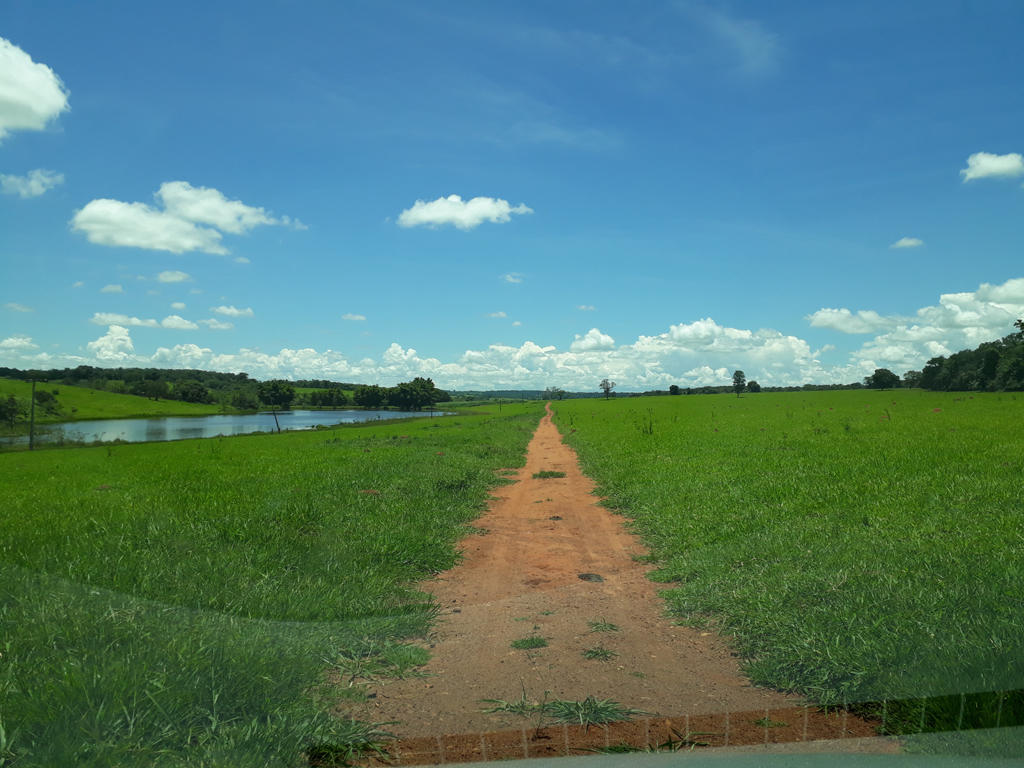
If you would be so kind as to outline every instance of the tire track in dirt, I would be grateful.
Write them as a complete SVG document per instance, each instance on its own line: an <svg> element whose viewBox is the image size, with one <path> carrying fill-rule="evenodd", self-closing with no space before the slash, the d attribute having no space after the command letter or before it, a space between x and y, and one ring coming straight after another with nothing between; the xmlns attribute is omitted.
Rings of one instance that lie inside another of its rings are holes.
<svg viewBox="0 0 1024 768"><path fill-rule="evenodd" d="M581 700L590 695L658 715L691 715L794 707L796 700L771 690L755 688L742 675L726 639L715 634L677 626L664 617L656 585L645 578L649 568L632 558L645 552L637 539L624 529L621 518L598 506L591 481L581 473L574 451L563 443L548 408L529 446L525 467L517 472L518 482L499 489L487 512L474 523L481 533L463 540L464 558L460 565L417 586L433 594L442 612L430 645L433 657L424 670L429 677L376 681L368 687L369 702L349 713L375 722L398 721L389 729L401 738L477 733L524 725L520 718L481 712L481 699L519 700L525 687L527 698ZM545 638L549 646L535 651L512 650L512 641L534 635ZM582 651L597 645L618 654L607 661L585 660ZM591 633L587 622L600 620L618 626L618 632ZM566 472L565 478L533 479L533 474L545 470ZM583 581L579 574L601 575L603 581Z"/></svg>

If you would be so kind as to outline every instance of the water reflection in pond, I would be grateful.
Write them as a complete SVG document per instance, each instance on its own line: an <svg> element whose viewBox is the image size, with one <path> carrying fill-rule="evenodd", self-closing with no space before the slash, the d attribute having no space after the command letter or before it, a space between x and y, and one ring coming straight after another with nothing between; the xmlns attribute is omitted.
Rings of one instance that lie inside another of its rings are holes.
<svg viewBox="0 0 1024 768"><path fill-rule="evenodd" d="M87 442L121 440L129 442L163 441L276 431L274 415L268 411L254 414L110 420L77 422L37 427L36 440L40 442L67 440ZM294 411L278 412L277 416L282 430L309 429L316 426L411 417L431 417L429 412L361 411ZM0 439L0 444L28 444L28 436Z"/></svg>

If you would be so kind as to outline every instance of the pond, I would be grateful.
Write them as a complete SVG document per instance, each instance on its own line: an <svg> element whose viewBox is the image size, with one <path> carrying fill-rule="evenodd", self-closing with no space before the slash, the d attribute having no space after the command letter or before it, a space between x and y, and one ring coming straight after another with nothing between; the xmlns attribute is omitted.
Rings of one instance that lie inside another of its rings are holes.
<svg viewBox="0 0 1024 768"><path fill-rule="evenodd" d="M36 442L50 442L62 439L85 442L122 440L129 442L143 442L177 440L276 431L274 416L270 411L252 414L86 421L36 426ZM281 430L296 430L309 429L316 426L411 417L431 417L430 412L374 411L313 411L296 410L276 412ZM28 444L28 436L0 438L0 445ZM444 413L434 412L435 417Z"/></svg>

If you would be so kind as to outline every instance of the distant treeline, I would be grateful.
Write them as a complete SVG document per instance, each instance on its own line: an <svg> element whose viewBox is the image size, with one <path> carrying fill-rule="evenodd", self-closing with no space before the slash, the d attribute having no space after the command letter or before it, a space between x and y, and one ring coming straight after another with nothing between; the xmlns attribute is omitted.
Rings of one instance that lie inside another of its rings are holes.
<svg viewBox="0 0 1024 768"><path fill-rule="evenodd" d="M935 391L993 391L1002 390L1019 391L1024 390L1024 319L1014 322L1018 331L996 341L983 343L973 350L960 351L947 357L941 356L930 359L921 371L909 371L904 376L904 384Z"/></svg>

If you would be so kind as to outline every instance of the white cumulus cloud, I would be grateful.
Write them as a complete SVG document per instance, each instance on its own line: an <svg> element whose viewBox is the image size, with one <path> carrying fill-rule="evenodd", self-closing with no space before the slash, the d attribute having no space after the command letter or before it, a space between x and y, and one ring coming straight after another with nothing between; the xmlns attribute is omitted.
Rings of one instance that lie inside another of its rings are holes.
<svg viewBox="0 0 1024 768"><path fill-rule="evenodd" d="M522 325L523 324L519 321L514 321L512 324L513 327L521 327Z"/></svg>
<svg viewBox="0 0 1024 768"><path fill-rule="evenodd" d="M191 281L192 277L188 274L181 271L172 271L168 270L160 273L157 277L158 281L164 283L170 283Z"/></svg>
<svg viewBox="0 0 1024 768"><path fill-rule="evenodd" d="M614 339L610 336L602 333L596 328L589 330L584 336L577 334L574 341L570 344L570 351L579 352L598 350L609 350L614 348Z"/></svg>
<svg viewBox="0 0 1024 768"><path fill-rule="evenodd" d="M452 195L429 202L417 200L412 208L404 210L397 219L398 226L413 227L423 225L434 227L446 224L452 224L462 230L471 230L486 221L494 223L508 223L511 219L511 214L524 214L533 213L532 209L522 204L513 208L506 200L486 197L477 197L465 202L459 195Z"/></svg>
<svg viewBox="0 0 1024 768"><path fill-rule="evenodd" d="M173 309L182 310L186 309L186 304L182 302L174 302L170 305Z"/></svg>
<svg viewBox="0 0 1024 768"><path fill-rule="evenodd" d="M908 248L919 247L924 245L923 241L917 238L904 237L888 247L893 248Z"/></svg>
<svg viewBox="0 0 1024 768"><path fill-rule="evenodd" d="M38 345L34 343L31 337L20 334L16 334L0 341L0 349L25 350L37 349Z"/></svg>
<svg viewBox="0 0 1024 768"><path fill-rule="evenodd" d="M64 183L64 175L56 172L42 169L36 169L23 176L0 174L0 187L6 194L19 194L21 198L30 198L40 196L50 189Z"/></svg>
<svg viewBox="0 0 1024 768"><path fill-rule="evenodd" d="M0 38L0 142L14 130L43 130L48 122L68 109L68 91L59 77L46 65L34 62L26 52L6 39Z"/></svg>
<svg viewBox="0 0 1024 768"><path fill-rule="evenodd" d="M342 319L352 321L365 321L366 317L359 314L347 313L341 317Z"/></svg>
<svg viewBox="0 0 1024 768"><path fill-rule="evenodd" d="M968 156L968 167L959 171L965 182L978 178L995 177L1015 177L1024 175L1024 156L1018 153L1012 153L1004 155L998 155L985 152L980 152Z"/></svg>
<svg viewBox="0 0 1024 768"><path fill-rule="evenodd" d="M100 289L100 292L109 293L123 293L123 286L114 284L109 284Z"/></svg>
<svg viewBox="0 0 1024 768"><path fill-rule="evenodd" d="M493 318L503 318L507 317L506 312L498 311L500 312L489 313L486 317Z"/></svg>
<svg viewBox="0 0 1024 768"><path fill-rule="evenodd" d="M177 315L172 315L165 318L161 321L161 326L168 329L185 330L193 330L198 329L198 325Z"/></svg>
<svg viewBox="0 0 1024 768"><path fill-rule="evenodd" d="M112 325L104 336L87 344L88 351L92 352L96 359L101 362L125 362L134 356L134 346L127 328L117 325Z"/></svg>
<svg viewBox="0 0 1024 768"><path fill-rule="evenodd" d="M212 311L218 314L235 317L253 317L254 315L252 308L238 309L233 306L221 306L211 308Z"/></svg>
<svg viewBox="0 0 1024 768"><path fill-rule="evenodd" d="M272 218L264 209L228 199L217 189L191 186L188 182L176 181L163 183L155 196L163 208L156 208L144 203L127 203L110 199L95 199L75 213L71 221L72 230L84 232L90 242L112 246L125 246L181 253L197 250L217 254L226 254L230 252L221 244L223 233L243 234L260 225L283 224L282 220Z"/></svg>

